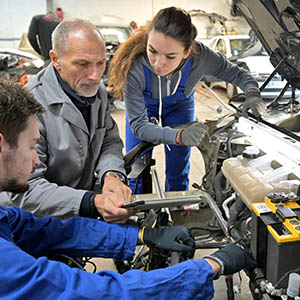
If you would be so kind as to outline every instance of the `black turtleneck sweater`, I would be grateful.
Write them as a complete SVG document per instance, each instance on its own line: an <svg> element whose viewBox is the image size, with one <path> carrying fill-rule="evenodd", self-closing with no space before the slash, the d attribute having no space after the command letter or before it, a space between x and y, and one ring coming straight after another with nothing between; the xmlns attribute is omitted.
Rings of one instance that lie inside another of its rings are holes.
<svg viewBox="0 0 300 300"><path fill-rule="evenodd" d="M96 100L96 95L91 97L86 97L77 95L71 88L61 77L54 67L57 78L62 88L67 95L73 103L81 113L85 121L88 128L90 128L90 107Z"/></svg>

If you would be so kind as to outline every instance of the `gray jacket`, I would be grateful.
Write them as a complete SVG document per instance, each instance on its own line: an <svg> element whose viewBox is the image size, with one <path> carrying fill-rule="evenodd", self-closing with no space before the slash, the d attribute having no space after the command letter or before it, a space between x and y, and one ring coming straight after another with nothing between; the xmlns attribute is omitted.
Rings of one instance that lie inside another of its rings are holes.
<svg viewBox="0 0 300 300"><path fill-rule="evenodd" d="M37 150L41 163L36 169L31 178L29 191L18 195L6 193L1 193L0 204L6 206L18 206L33 213L37 216L54 216L65 219L78 214L82 198L87 190L92 190L95 182L95 171L100 179L107 170L115 170L125 174L122 151L123 146L117 126L110 113L106 91L102 84L99 90L96 100L91 106L91 124L89 130L80 112L64 92L57 79L51 63L47 68L38 73L27 86L37 99L46 108L46 113L38 116L41 137L37 146Z"/></svg>
<svg viewBox="0 0 300 300"><path fill-rule="evenodd" d="M152 97L159 99L159 95L161 90L161 98L165 97L175 93L182 75L182 71L187 61L183 61L176 71L172 74L170 78L166 76L161 77L155 74L148 60L146 55L141 55L134 60L127 78L127 83L123 91L127 114L131 128L135 136L141 139L157 144L161 143L170 144L176 144L176 138L177 130L166 127L162 128L148 121L147 113L144 101L144 92L146 85L143 64L151 71L152 87ZM188 96L193 92L197 83L208 76L212 76L240 87L244 92L251 88L258 89L258 85L254 78L245 70L240 68L236 65L231 63L220 54L213 51L201 43L197 43L197 49L192 55L192 64L185 88L185 95Z"/></svg>

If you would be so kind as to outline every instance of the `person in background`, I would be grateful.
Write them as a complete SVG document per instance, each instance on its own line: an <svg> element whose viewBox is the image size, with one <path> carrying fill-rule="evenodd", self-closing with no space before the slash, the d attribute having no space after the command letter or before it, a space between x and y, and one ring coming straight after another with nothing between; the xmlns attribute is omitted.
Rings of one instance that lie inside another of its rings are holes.
<svg viewBox="0 0 300 300"><path fill-rule="evenodd" d="M51 35L53 31L56 27L63 19L55 16L52 12L49 12L45 15L42 14L33 16L29 27L27 36L30 43L33 48L44 60L46 67L50 63L50 59L49 52L52 48Z"/></svg>
<svg viewBox="0 0 300 300"><path fill-rule="evenodd" d="M64 221L51 217L37 218L18 207L6 208L0 205L0 250L2 257L0 268L0 298L12 300L26 299L63 300L122 299L129 300L142 298L158 300L172 298L182 300L209 299L213 297L213 279L220 275L238 271L244 268L253 268L255 264L247 253L236 245L230 245L201 260L189 260L174 266L149 272L134 270L121 274L111 271L101 271L95 274L69 267L63 263L47 259L46 255L56 253L74 256L110 257L120 259L132 259L136 244L143 243L147 245L158 246L163 249L181 252L187 258L192 257L194 253L194 241L188 230L182 226L171 226L155 228L139 228L135 226L110 224L89 218L74 217ZM37 116L44 113L42 105L34 99L33 95L19 84L0 81L0 191L23 192L27 190L30 174L40 163L35 147L40 137Z"/></svg>
<svg viewBox="0 0 300 300"><path fill-rule="evenodd" d="M131 21L130 24L130 26L135 33L138 29L138 26L136 22L135 21Z"/></svg>
<svg viewBox="0 0 300 300"><path fill-rule="evenodd" d="M258 84L249 72L229 62L220 54L214 52L200 42L196 42L197 31L191 20L190 15L182 9L174 7L168 7L159 11L145 30L140 30L119 46L110 64L110 83L117 97L124 99L126 108L126 152L130 150L142 140L156 144L165 143L166 167L166 174L165 191L176 191L187 190L189 186L189 160L191 151L190 147L199 145L208 130L204 124L196 121L194 113L194 93L197 83L209 75L231 83L241 88L246 93L246 100L243 107L243 113L250 109L257 116L264 110L265 105L260 95ZM191 123L186 129L175 129L171 127Z"/></svg>
<svg viewBox="0 0 300 300"><path fill-rule="evenodd" d="M64 219L74 216L81 216L95 218L100 218L108 222L123 223L135 212L120 207L126 203L130 202L131 192L130 188L126 185L127 181L122 152L123 146L117 126L111 115L105 88L101 81L106 62L105 41L95 26L88 21L80 19L69 19L61 22L55 29L53 33L53 48L50 52L51 63L33 78L26 87L31 91L46 110L45 114L38 116L41 137L36 147L41 163L34 171L29 182L29 190L21 194L1 193L0 198L0 204L7 206L18 206L34 213L37 217L52 216Z"/></svg>

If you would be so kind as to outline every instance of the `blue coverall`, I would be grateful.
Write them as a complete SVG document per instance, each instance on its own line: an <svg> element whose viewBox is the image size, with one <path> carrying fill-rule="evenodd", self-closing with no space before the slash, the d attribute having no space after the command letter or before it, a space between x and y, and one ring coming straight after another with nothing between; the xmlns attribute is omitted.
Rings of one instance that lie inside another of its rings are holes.
<svg viewBox="0 0 300 300"><path fill-rule="evenodd" d="M183 300L192 299L211 299L214 295L212 282L213 272L209 264L203 259L196 261L190 260L174 266L149 272L134 270L121 274L111 271L102 271L95 274L76 269L59 262L48 260L44 255L56 253L62 253L70 256L109 257L120 260L132 259L137 241L138 228L125 225L111 225L97 220L75 217L62 221L53 217L37 218L19 208L7 208L0 206L0 251L1 255L0 270L0 299L7 300L57 300L124 299L128 300L141 299L152 299L156 300L169 299Z"/></svg>
<svg viewBox="0 0 300 300"><path fill-rule="evenodd" d="M184 94L185 86L189 73L192 61L192 58L190 57L185 67L179 84L175 94L162 98L162 111L161 120L162 126L169 126L180 125L194 121L194 92L188 97ZM190 160L191 148L189 147L173 145L169 145L165 146L166 168L166 174L165 191L179 191L188 190L189 186L189 180ZM144 92L144 99L149 121L153 116L159 121L159 99L153 99L151 89L152 85L151 78L151 71L145 66L143 65L146 82L146 88ZM141 140L134 136L131 129L127 117L126 119L126 151L128 152L141 141ZM135 181L130 180L129 184L132 190L133 189Z"/></svg>

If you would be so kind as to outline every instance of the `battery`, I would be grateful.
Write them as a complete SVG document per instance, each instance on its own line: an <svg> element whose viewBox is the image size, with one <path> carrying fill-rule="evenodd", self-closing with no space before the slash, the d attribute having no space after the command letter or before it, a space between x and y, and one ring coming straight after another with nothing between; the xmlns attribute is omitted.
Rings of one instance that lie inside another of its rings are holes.
<svg viewBox="0 0 300 300"><path fill-rule="evenodd" d="M300 207L296 202L278 203L273 203L267 198L265 202L252 204L252 217L251 230L252 234L250 243L253 256L265 275L266 279L279 288L283 288L287 286L288 282L288 273L292 271L299 271L300 263Z"/></svg>

